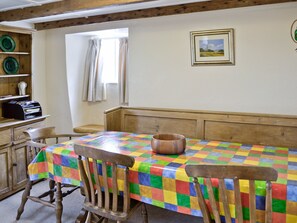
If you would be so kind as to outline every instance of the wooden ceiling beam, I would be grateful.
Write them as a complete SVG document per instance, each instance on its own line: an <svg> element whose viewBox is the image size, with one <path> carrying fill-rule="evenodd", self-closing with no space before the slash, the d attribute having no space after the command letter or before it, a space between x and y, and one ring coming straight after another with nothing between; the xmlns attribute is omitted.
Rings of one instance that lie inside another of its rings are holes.
<svg viewBox="0 0 297 223"><path fill-rule="evenodd" d="M92 16L85 18L79 18L62 20L49 22L37 23L35 25L35 29L40 30L59 28L97 23L100 23L113 21L126 20L132 19L145 18L161 16L165 16L177 14L181 14L207 11L225 9L244 7L259 5L273 4L291 2L296 2L297 0L239 0L215 0L211 1L193 3L171 6L161 7L124 12L109 14L104 15Z"/></svg>
<svg viewBox="0 0 297 223"><path fill-rule="evenodd" d="M12 10L4 11L0 13L0 22L5 21L16 21L35 18L48 16L55 15L72 12L95 9L111 6L122 5L134 3L138 3L150 1L157 1L155 0L64 0L55 2L52 3L44 4L40 6L34 6L21 9L16 9Z"/></svg>

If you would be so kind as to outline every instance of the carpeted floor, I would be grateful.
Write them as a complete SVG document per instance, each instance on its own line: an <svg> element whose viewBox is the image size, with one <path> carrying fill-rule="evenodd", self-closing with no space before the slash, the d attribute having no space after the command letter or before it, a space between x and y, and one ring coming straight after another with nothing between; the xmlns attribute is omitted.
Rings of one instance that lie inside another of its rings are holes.
<svg viewBox="0 0 297 223"><path fill-rule="evenodd" d="M25 209L19 221L15 221L17 210L20 204L21 198L23 191L20 192L1 201L0 202L0 223L55 223L55 214L54 209L42 205L29 200L26 204ZM156 207L147 204L149 223L195 223L203 223L202 218L181 214ZM62 220L63 223L74 223L76 218L80 211L82 206L83 198L80 194L80 190L76 190L75 192L68 196L64 198L63 203L64 206ZM33 186L33 191L32 189L31 195L41 192L43 188L47 187L47 181L43 181ZM134 213L127 223L141 223L141 216L140 211L135 213Z"/></svg>

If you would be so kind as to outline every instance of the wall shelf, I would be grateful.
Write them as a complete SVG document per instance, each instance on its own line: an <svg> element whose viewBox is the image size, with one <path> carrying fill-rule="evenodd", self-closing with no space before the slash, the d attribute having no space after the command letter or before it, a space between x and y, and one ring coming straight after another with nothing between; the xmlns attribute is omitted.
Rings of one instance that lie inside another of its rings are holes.
<svg viewBox="0 0 297 223"><path fill-rule="evenodd" d="M0 74L0 78L4 78L19 77L27 77L31 75L29 74Z"/></svg>
<svg viewBox="0 0 297 223"><path fill-rule="evenodd" d="M32 90L32 35L31 31L16 28L10 29L8 27L4 27L0 25L0 36L7 35L11 37L15 41L15 46L14 51L10 52L5 52L0 50L0 109L0 119L3 115L3 103L12 100L31 100ZM11 74L6 74L3 64L7 57L13 57L18 63L18 70ZM20 82L25 82L27 85L25 95L20 96L18 86ZM1 185L0 188L1 191Z"/></svg>
<svg viewBox="0 0 297 223"><path fill-rule="evenodd" d="M6 55L30 55L30 53L28 52L4 52L0 51L0 56L1 54Z"/></svg>
<svg viewBox="0 0 297 223"><path fill-rule="evenodd" d="M3 95L5 96L0 96L0 101L6 101L16 99L28 98L30 95L25 95L21 96L17 95L6 95L8 96Z"/></svg>

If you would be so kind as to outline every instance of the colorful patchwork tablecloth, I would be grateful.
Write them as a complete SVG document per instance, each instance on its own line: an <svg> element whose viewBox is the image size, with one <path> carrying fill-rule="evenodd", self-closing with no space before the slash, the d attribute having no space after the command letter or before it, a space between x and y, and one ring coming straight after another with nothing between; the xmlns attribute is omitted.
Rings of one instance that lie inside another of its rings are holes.
<svg viewBox="0 0 297 223"><path fill-rule="evenodd" d="M152 135L117 132L103 132L82 137L74 140L44 148L36 157L29 166L29 175L31 180L46 178L51 178L58 182L76 185L81 185L78 167L77 156L73 150L73 144L75 143L95 146L100 149L104 149L132 156L135 158L135 163L130 172L130 185L131 197L149 204L186 214L198 216L202 216L197 200L196 195L192 181L185 173L185 165L192 163L245 165L266 166L275 168L278 172L278 178L277 182L273 182L272 187L273 223L297 223L297 149L256 145L248 145L237 143L224 142L193 139L187 139L187 146L184 154L178 155L160 155L152 152L150 146ZM258 222L264 222L265 194L265 182L256 182L256 196L257 218ZM244 214L244 219L249 220L248 182L241 181L241 190ZM229 194L230 207L232 210L232 216L234 219L235 213L234 196L232 196L233 183L227 180L225 181ZM208 197L207 191L203 187L204 197ZM222 204L219 202L221 213L223 215ZM214 186L217 187L217 182L213 180ZM203 179L198 180L203 184Z"/></svg>

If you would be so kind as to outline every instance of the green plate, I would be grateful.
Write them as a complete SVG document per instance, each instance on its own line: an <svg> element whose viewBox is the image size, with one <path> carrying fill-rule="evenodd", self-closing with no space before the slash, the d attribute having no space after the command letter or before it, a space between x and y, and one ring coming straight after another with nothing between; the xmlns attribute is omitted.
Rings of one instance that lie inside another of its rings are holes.
<svg viewBox="0 0 297 223"><path fill-rule="evenodd" d="M3 35L0 39L0 49L5 52L10 52L14 51L16 46L15 42L11 36L7 35Z"/></svg>
<svg viewBox="0 0 297 223"><path fill-rule="evenodd" d="M17 60L13 57L8 57L3 60L3 70L4 70L6 74L16 74L18 72L19 68L19 64Z"/></svg>

